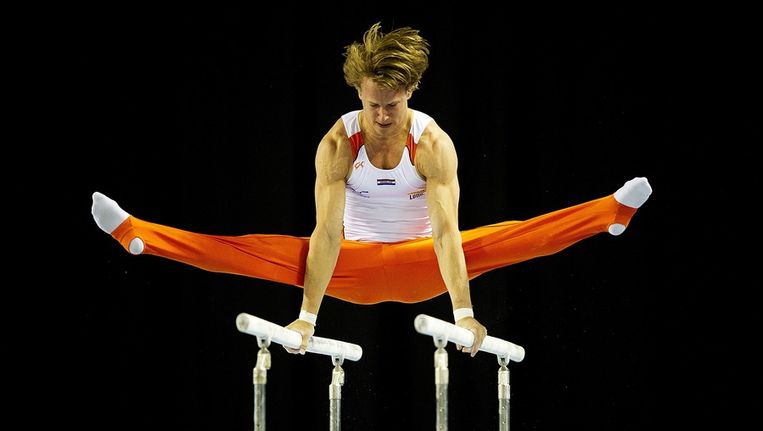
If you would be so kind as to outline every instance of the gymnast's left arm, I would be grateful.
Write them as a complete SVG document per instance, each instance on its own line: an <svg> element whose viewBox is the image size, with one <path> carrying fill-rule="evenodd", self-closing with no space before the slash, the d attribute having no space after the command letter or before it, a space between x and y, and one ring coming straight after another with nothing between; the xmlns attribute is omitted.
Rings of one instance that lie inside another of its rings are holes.
<svg viewBox="0 0 763 431"><path fill-rule="evenodd" d="M434 246L440 271L450 296L454 312L456 325L472 331L476 337L471 348L462 347L462 351L475 355L488 331L473 316L468 277L458 221L459 184L457 174L457 157L454 145L449 136L432 121L423 134L416 151L416 167L421 175L426 179L426 193Z"/></svg>

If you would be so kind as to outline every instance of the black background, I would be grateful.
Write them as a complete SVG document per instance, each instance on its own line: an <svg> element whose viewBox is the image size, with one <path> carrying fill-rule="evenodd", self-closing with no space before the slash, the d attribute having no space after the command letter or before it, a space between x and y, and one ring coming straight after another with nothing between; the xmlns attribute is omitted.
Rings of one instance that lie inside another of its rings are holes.
<svg viewBox="0 0 763 431"><path fill-rule="evenodd" d="M43 266L31 276L61 280L30 291L37 304L50 306L46 330L32 339L44 346L32 398L40 413L29 419L48 419L80 429L248 430L252 428L252 371L258 350L255 338L237 332L234 317L243 311L284 325L296 318L303 292L298 288L230 275L216 274L151 256L132 257L91 221L91 193L101 191L139 218L197 232L218 234L279 233L308 237L314 224L313 159L317 142L340 115L361 106L355 92L342 81L343 48L379 20L384 30L407 25L418 29L431 44L430 67L409 105L433 116L454 140L459 156L461 229L527 218L609 194L635 176L647 176L655 191L622 236L597 235L557 254L501 269L472 280L474 310L490 334L525 346L526 360L511 366L511 429L634 429L742 424L760 402L758 373L751 370L760 317L753 297L758 281L742 275L756 249L755 175L761 166L752 149L760 140L760 118L756 112L760 77L755 68L755 30L746 11L635 10L627 8L490 8L479 5L391 10L389 5L354 4L315 7L273 6L242 9L67 9L40 34L54 53L46 59L54 138L44 152L54 177L48 183L57 206L35 213L57 223L45 232L57 242L46 255L59 263L52 275ZM413 320L420 312L447 319L452 314L448 296L421 303L360 306L325 298L316 335L359 343L365 351L361 361L344 363L343 430L432 429L435 421L432 340L413 331ZM267 390L268 430L328 428L328 390L332 367L329 357L290 355L275 345ZM496 359L487 353L470 358L450 347L450 430L497 430Z"/></svg>

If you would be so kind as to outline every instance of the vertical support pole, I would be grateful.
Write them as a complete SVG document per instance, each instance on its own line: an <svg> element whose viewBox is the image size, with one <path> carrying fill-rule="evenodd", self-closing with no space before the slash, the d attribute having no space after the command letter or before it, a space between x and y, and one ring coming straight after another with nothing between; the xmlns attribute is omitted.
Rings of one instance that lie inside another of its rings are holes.
<svg viewBox="0 0 763 431"><path fill-rule="evenodd" d="M330 411L330 431L339 431L341 428L341 388L344 383L345 376L341 365L343 362L343 358L334 356L332 360L334 367L332 374L332 380L329 389Z"/></svg>
<svg viewBox="0 0 763 431"><path fill-rule="evenodd" d="M254 431L265 431L266 427L266 394L267 372L271 365L271 357L268 348L270 344L270 339L264 339L257 337L258 343L260 350L257 356L257 361L253 371L254 399Z"/></svg>
<svg viewBox="0 0 763 431"><path fill-rule="evenodd" d="M509 431L510 427L509 419L510 407L510 386L509 371L508 367L509 359L505 357L498 357L498 362L500 366L498 373L498 393L499 415L499 431Z"/></svg>
<svg viewBox="0 0 763 431"><path fill-rule="evenodd" d="M447 344L447 339L440 337L434 337L434 343L437 348L434 355L435 380L436 390L436 431L447 431L448 427L448 385L449 381L448 360L447 351L444 349Z"/></svg>

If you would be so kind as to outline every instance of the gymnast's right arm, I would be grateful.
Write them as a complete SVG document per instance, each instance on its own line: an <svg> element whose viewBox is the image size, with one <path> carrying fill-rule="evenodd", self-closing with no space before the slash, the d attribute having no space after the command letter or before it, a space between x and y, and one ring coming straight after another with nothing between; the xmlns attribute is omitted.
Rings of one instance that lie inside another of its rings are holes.
<svg viewBox="0 0 763 431"><path fill-rule="evenodd" d="M313 335L315 322L324 294L333 274L343 239L343 220L345 204L345 190L346 180L352 164L352 154L342 121L339 120L321 141L316 152L315 164L316 174L315 189L316 225L310 239L306 263L302 305L299 318L286 327L302 334L302 343L299 350L285 349L292 353L304 353L309 339Z"/></svg>

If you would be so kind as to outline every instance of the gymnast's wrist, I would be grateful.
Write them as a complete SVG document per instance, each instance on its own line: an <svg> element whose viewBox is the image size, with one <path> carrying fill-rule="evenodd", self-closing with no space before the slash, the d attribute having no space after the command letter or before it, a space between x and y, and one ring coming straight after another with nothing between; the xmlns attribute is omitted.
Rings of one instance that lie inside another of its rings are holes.
<svg viewBox="0 0 763 431"><path fill-rule="evenodd" d="M309 312L305 310L300 310L299 316L298 320L301 320L311 324L316 327L317 321L317 315Z"/></svg>
<svg viewBox="0 0 763 431"><path fill-rule="evenodd" d="M462 319L466 317L474 317L474 313L472 308L459 308L454 310L453 309L454 322L457 322Z"/></svg>

